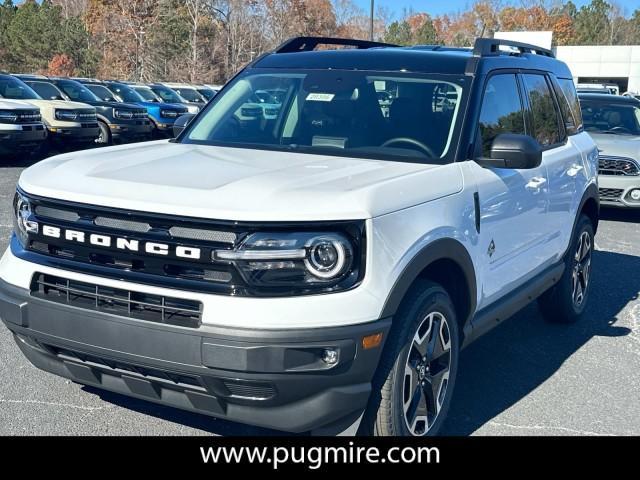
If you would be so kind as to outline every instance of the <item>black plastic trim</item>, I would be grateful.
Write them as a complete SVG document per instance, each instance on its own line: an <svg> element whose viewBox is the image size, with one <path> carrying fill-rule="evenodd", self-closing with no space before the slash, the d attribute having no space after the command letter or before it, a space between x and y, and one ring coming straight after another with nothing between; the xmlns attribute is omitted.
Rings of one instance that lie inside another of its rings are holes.
<svg viewBox="0 0 640 480"><path fill-rule="evenodd" d="M0 317L12 332L19 347L34 365L46 371L86 384L150 401L239 422L293 432L302 432L319 428L365 410L371 390L371 384L384 344L366 351L361 345L363 336L382 332L385 339L392 319L382 319L362 324L322 328L268 330L202 326L197 330L121 317L103 312L89 311L67 305L57 304L30 296L28 291L0 280ZM334 348L340 351L338 364L331 366L317 361L324 348ZM252 389L260 394L251 395Z"/></svg>
<svg viewBox="0 0 640 480"><path fill-rule="evenodd" d="M472 259L464 246L456 240L449 238L442 238L434 241L417 254L405 268L395 283L385 302L382 312L381 317L390 317L394 315L406 294L420 273L431 264L438 260L448 259L454 261L464 272L469 292L470 313L475 312L477 293L476 276ZM470 319L462 319L466 322Z"/></svg>

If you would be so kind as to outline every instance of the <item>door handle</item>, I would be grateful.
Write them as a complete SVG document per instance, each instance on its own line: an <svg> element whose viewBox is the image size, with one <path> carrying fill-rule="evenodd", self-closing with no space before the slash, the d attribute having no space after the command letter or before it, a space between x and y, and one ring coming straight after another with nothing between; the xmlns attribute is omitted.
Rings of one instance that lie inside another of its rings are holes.
<svg viewBox="0 0 640 480"><path fill-rule="evenodd" d="M566 172L568 176L575 177L584 167L580 165L576 164L573 164Z"/></svg>
<svg viewBox="0 0 640 480"><path fill-rule="evenodd" d="M532 177L526 185L526 189L533 191L538 191L546 184L547 180L546 178L542 177Z"/></svg>

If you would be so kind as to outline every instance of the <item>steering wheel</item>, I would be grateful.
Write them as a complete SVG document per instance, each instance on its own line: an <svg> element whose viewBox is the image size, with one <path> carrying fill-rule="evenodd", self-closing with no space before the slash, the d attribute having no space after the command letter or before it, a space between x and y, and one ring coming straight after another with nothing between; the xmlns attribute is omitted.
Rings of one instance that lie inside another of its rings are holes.
<svg viewBox="0 0 640 480"><path fill-rule="evenodd" d="M624 132L631 133L631 132L628 128L621 126L617 126L610 129L609 130L609 131L614 132Z"/></svg>
<svg viewBox="0 0 640 480"><path fill-rule="evenodd" d="M408 137L395 137L384 142L380 147L387 147L394 144L409 144L417 147L423 151L426 152L429 157L433 158L437 158L437 156L430 147L423 143L415 139Z"/></svg>

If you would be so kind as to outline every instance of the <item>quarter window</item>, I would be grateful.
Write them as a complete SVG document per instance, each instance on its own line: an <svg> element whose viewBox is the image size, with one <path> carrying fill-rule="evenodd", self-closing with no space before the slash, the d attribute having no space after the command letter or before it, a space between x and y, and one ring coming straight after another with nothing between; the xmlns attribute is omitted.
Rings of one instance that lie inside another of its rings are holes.
<svg viewBox="0 0 640 480"><path fill-rule="evenodd" d="M557 79L559 85L563 95L558 94L559 99L561 96L567 103L572 115L574 123L574 128L567 127L567 133L569 134L580 133L583 128L583 123L580 105L574 83L572 79ZM562 106L562 99L561 104Z"/></svg>
<svg viewBox="0 0 640 480"><path fill-rule="evenodd" d="M544 76L535 74L524 74L523 78L529 97L531 109L533 135L542 146L548 146L560 143L561 139L560 131L562 131L559 124L559 116L555 106L554 100L548 84Z"/></svg>
<svg viewBox="0 0 640 480"><path fill-rule="evenodd" d="M515 74L499 74L491 77L488 81L485 89L479 123L479 130L481 141L482 155L486 157L490 156L491 145L496 136L503 133L525 134L524 114Z"/></svg>

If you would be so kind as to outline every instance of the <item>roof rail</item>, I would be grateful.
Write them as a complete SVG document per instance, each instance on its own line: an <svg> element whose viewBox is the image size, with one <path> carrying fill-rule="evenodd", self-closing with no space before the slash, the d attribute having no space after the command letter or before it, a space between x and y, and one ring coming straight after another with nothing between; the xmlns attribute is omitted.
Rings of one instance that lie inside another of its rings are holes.
<svg viewBox="0 0 640 480"><path fill-rule="evenodd" d="M478 38L475 42L473 50L473 56L477 57L492 56L501 54L500 46L508 46L516 49L521 53L533 53L548 57L555 58L555 56L551 50L529 44L514 41L505 39L489 38Z"/></svg>
<svg viewBox="0 0 640 480"><path fill-rule="evenodd" d="M301 37L295 37L288 40L283 43L274 50L274 53L290 53L308 51L313 51L319 45L340 45L354 47L357 49L366 49L380 47L397 47L397 45L371 41L351 39L324 37L317 37L303 36Z"/></svg>

